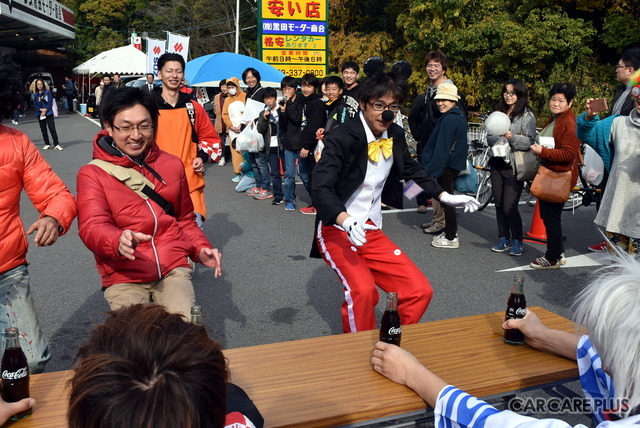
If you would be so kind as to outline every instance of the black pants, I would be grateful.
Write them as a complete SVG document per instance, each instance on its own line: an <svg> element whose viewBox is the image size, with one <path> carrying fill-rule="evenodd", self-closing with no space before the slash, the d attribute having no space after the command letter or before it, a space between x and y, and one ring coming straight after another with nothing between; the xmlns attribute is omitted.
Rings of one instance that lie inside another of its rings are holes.
<svg viewBox="0 0 640 428"><path fill-rule="evenodd" d="M552 203L539 200L538 201L541 217L545 226L547 238L547 247L545 257L552 262L559 260L561 255L564 251L563 239L561 221L562 209L565 203Z"/></svg>
<svg viewBox="0 0 640 428"><path fill-rule="evenodd" d="M444 211L445 219L445 235L448 240L456 239L458 226L457 225L457 217L456 208L445 204L441 204ZM445 167L444 172L437 180L441 187L447 192L454 195L455 187L455 179L458 175L460 171Z"/></svg>
<svg viewBox="0 0 640 428"><path fill-rule="evenodd" d="M39 124L45 145L50 145L49 138L47 131L47 126L52 136L53 140L55 146L59 145L58 137L55 126L54 119L54 115L49 115L43 120L39 120Z"/></svg>
<svg viewBox="0 0 640 428"><path fill-rule="evenodd" d="M497 159L500 163L491 164L490 175L495 205L498 228L498 236L508 239L516 239L522 241L523 237L523 232L522 221L518 206L523 187L523 182L519 181L513 173L512 168L501 159Z"/></svg>
<svg viewBox="0 0 640 428"><path fill-rule="evenodd" d="M74 111L74 104L73 102L74 98L73 94L69 95L66 95L67 102L68 106L69 113L73 113Z"/></svg>

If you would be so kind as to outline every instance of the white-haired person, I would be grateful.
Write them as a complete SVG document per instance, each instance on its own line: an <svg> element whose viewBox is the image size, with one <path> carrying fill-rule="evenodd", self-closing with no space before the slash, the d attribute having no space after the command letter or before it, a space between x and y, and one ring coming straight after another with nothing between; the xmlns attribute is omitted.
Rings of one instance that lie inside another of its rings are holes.
<svg viewBox="0 0 640 428"><path fill-rule="evenodd" d="M582 335L547 328L531 310L523 319L505 321L502 327L506 329L518 328L524 333L528 344L533 348L576 360L578 364L580 379L585 398L594 399L592 416L598 428L611 427L628 427L640 425L640 328L640 314L637 309L637 303L640 299L640 262L626 254L619 253L615 263L601 269L599 276L580 293L573 308L576 323L583 326L590 335ZM453 386L448 384L426 368L410 353L394 345L378 342L375 346L372 358L373 369L393 381L407 386L412 389L434 409L436 426L442 426L520 428L567 428L572 426L558 419L546 419L540 420L506 410L501 411ZM608 409L602 403L622 404L618 408ZM575 427L586 428L581 423Z"/></svg>

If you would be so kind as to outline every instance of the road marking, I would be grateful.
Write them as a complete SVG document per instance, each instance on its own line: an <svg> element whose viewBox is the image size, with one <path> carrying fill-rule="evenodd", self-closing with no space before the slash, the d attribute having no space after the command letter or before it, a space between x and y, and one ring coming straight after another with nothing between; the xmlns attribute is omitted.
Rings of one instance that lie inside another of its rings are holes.
<svg viewBox="0 0 640 428"><path fill-rule="evenodd" d="M584 254L565 258L568 262L559 269L563 269L573 267L604 266L610 264L609 260L610 256L608 252L596 252L592 253ZM527 270L535 270L528 264L527 265L506 269L496 271L498 272L522 271Z"/></svg>

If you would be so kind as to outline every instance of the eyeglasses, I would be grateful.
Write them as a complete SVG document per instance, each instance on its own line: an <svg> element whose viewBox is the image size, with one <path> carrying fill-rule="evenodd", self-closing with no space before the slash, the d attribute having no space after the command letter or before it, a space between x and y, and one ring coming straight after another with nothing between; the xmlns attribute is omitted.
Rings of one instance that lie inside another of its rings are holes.
<svg viewBox="0 0 640 428"><path fill-rule="evenodd" d="M508 90L503 92L503 96L514 96L516 94L515 91L508 91Z"/></svg>
<svg viewBox="0 0 640 428"><path fill-rule="evenodd" d="M136 129L139 133L144 134L142 133L147 133L153 130L153 126L149 124L140 124L142 125L134 126L119 126L121 127L114 125L111 126L120 132L125 134L129 134L133 133Z"/></svg>
<svg viewBox="0 0 640 428"><path fill-rule="evenodd" d="M429 63L431 64L427 64L426 67L428 69L432 68L435 69L440 68L443 66L439 63Z"/></svg>
<svg viewBox="0 0 640 428"><path fill-rule="evenodd" d="M369 103L373 108L376 111L383 111L387 109L393 112L395 112L399 111L400 107L400 105L396 103L391 104L387 105L381 102L377 101L375 102L369 102Z"/></svg>
<svg viewBox="0 0 640 428"><path fill-rule="evenodd" d="M624 65L617 64L619 65L616 65L615 69L617 70L623 68L632 68L632 67Z"/></svg>

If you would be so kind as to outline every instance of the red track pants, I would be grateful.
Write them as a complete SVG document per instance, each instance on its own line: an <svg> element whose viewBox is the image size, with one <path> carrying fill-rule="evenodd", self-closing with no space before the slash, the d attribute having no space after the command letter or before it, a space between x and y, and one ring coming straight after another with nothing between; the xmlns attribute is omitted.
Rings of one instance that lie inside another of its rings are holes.
<svg viewBox="0 0 640 428"><path fill-rule="evenodd" d="M316 234L320 250L325 261L336 273L344 287L345 300L342 305L342 323L344 333L376 329L375 307L379 299L378 291L376 285L386 292L398 292L398 308L403 325L417 323L425 312L433 295L433 290L428 280L418 267L380 230L366 230L366 243L360 247L355 247L349 240L345 232L333 226L324 226L320 222Z"/></svg>

